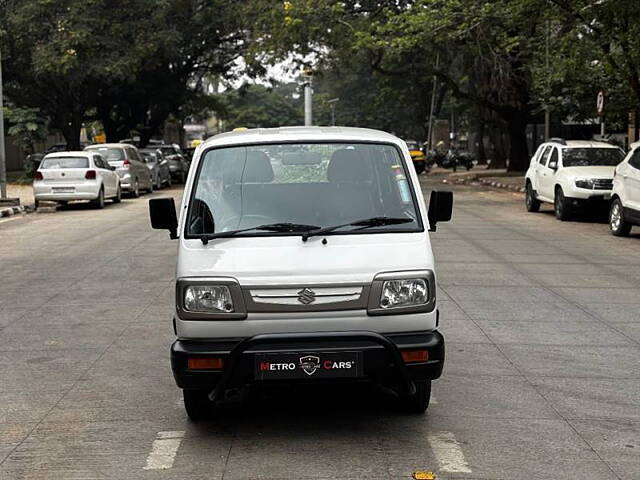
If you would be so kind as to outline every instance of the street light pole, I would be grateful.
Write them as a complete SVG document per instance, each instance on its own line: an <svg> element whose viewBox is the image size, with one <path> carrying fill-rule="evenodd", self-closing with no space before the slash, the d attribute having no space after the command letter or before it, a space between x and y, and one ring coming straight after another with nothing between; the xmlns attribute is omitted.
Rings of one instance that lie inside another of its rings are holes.
<svg viewBox="0 0 640 480"><path fill-rule="evenodd" d="M2 57L0 51L0 199L7 199L7 188L6 165L5 148L4 125L3 97L2 66Z"/></svg>
<svg viewBox="0 0 640 480"><path fill-rule="evenodd" d="M437 85L437 76L438 75L434 74L433 79L433 83L430 108L428 129L427 136L427 151L432 150L432 138L433 120L435 105L435 101ZM435 69L437 70L439 66L439 51L436 57Z"/></svg>
<svg viewBox="0 0 640 480"><path fill-rule="evenodd" d="M310 126L313 124L312 105L312 79L313 71L311 67L305 67L303 70L303 76L305 80L304 85L304 121L305 126Z"/></svg>

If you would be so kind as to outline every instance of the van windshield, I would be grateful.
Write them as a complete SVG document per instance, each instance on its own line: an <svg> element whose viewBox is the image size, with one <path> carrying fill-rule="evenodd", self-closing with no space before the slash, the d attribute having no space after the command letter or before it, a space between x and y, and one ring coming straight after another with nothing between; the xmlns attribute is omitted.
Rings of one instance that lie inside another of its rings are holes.
<svg viewBox="0 0 640 480"><path fill-rule="evenodd" d="M313 143L309 144L275 144L221 148L208 151L200 163L187 217L186 236L195 236L247 229L267 224L282 223L328 227L376 217L407 218L405 222L362 229L365 233L386 232L409 232L422 231L422 225L418 215L413 191L410 185L404 163L395 147L384 144ZM251 231L241 235L290 235L296 232L277 232ZM341 234L359 231L355 226L332 232Z"/></svg>

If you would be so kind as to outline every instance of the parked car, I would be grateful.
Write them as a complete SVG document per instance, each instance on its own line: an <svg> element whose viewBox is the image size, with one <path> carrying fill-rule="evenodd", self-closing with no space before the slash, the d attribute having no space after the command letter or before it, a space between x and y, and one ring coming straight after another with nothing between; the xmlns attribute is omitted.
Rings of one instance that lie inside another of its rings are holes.
<svg viewBox="0 0 640 480"><path fill-rule="evenodd" d="M528 212L538 212L542 202L553 203L557 219L564 220L570 219L577 208L590 205L595 206L602 205L610 200L612 191L614 170L624 157L624 151L616 146L603 142L593 141L566 141L562 139L552 139L540 145L532 158L525 176L525 185L526 191L525 204Z"/></svg>
<svg viewBox="0 0 640 480"><path fill-rule="evenodd" d="M114 168L109 165L98 152L71 152L53 153L46 155L40 163L33 184L33 190L37 208L41 201L54 201L64 204L71 201L88 200L97 208L104 208L105 199L112 199L114 203L119 203L121 199L121 190L120 179Z"/></svg>
<svg viewBox="0 0 640 480"><path fill-rule="evenodd" d="M179 223L173 198L152 199L149 203L152 228L168 229L172 238L179 238L174 326L177 338L171 349L171 362L177 385L182 388L186 411L193 421L206 417L217 401L225 399L227 392L254 383L350 381L380 383L397 391L402 407L411 412L424 412L429 403L432 380L440 377L444 361L444 339L438 328L435 267L428 231L435 231L437 222L451 219L453 193L433 191L427 210L407 146L403 140L381 131L353 128L287 127L228 133L212 137L196 150L194 181L186 187Z"/></svg>
<svg viewBox="0 0 640 480"><path fill-rule="evenodd" d="M84 151L96 152L101 154L108 162L111 166L115 167L120 179L122 190L128 193L135 198L139 197L141 189L149 192L153 192L153 179L150 171L140 155L138 149L133 145L121 143L114 143L112 144L97 144L86 147Z"/></svg>
<svg viewBox="0 0 640 480"><path fill-rule="evenodd" d="M185 183L189 169L189 164L185 158L179 146L174 144L164 144L156 147L161 150L163 154L169 163L170 172L173 180L179 183Z"/></svg>
<svg viewBox="0 0 640 480"><path fill-rule="evenodd" d="M55 144L50 146L43 152L39 152L33 153L27 157L29 161L33 162L34 166L34 170L38 170L37 169L40 163L45 156L50 153L63 152L67 150L67 145L64 143ZM81 144L81 148L85 148L85 144Z"/></svg>
<svg viewBox="0 0 640 480"><path fill-rule="evenodd" d="M146 148L139 151L142 156L144 161L151 172L154 186L155 189L159 189L166 185L167 186L171 186L171 176L169 167L169 163L164 157L162 153L159 149Z"/></svg>
<svg viewBox="0 0 640 480"><path fill-rule="evenodd" d="M408 147L415 170L419 174L423 173L426 169L425 156L422 150L422 146L417 142L413 140L406 140L407 147Z"/></svg>
<svg viewBox="0 0 640 480"><path fill-rule="evenodd" d="M625 236L629 234L633 225L640 225L640 141L631 145L631 149L628 153L625 158L616 168L614 174L612 194L612 199L609 216L609 223L611 234L618 236Z"/></svg>

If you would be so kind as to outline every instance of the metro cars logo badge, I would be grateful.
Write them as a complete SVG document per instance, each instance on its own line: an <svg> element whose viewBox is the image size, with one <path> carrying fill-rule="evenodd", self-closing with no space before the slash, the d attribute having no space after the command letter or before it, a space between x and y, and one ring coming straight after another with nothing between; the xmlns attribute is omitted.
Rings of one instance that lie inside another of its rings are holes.
<svg viewBox="0 0 640 480"><path fill-rule="evenodd" d="M305 287L305 288L297 292L298 294L298 301L304 305L308 305L314 302L316 298L316 295L314 291L310 289Z"/></svg>
<svg viewBox="0 0 640 480"><path fill-rule="evenodd" d="M310 376L314 374L320 367L320 358L316 356L303 356L305 357L300 357L299 362L301 368L306 374Z"/></svg>

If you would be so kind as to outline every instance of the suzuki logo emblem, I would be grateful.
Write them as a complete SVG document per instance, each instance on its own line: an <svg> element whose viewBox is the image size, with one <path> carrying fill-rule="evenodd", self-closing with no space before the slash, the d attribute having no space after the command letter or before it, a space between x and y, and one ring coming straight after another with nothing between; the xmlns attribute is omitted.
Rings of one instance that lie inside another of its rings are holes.
<svg viewBox="0 0 640 480"><path fill-rule="evenodd" d="M308 288L304 288L298 292L298 301L304 305L308 305L314 302L316 298L316 295L314 291Z"/></svg>

